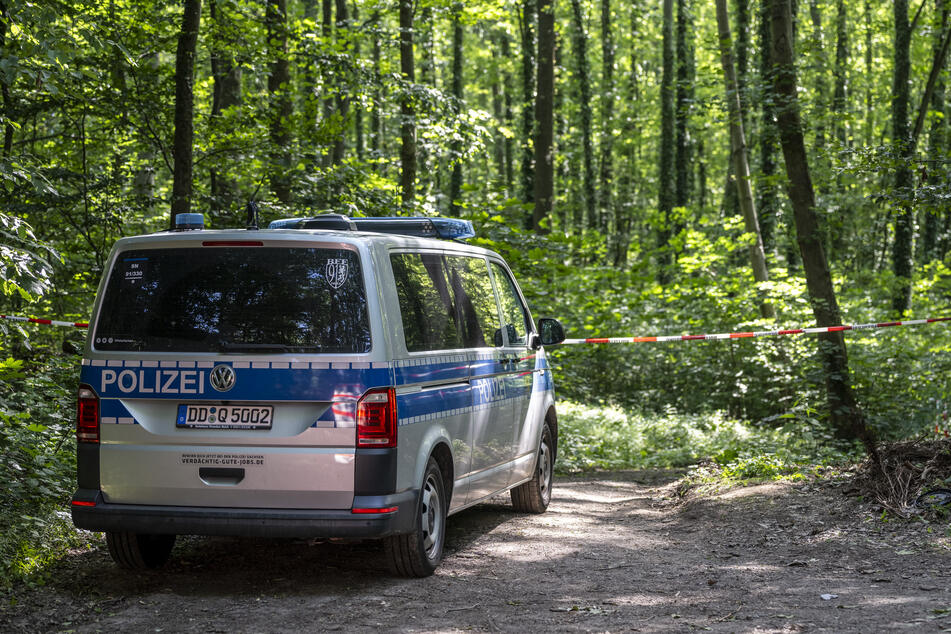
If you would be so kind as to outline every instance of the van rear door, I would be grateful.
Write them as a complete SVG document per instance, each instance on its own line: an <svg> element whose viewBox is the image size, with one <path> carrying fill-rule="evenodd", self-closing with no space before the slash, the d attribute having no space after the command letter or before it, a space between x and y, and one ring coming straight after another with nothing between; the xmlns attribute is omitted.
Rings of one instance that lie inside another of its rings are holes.
<svg viewBox="0 0 951 634"><path fill-rule="evenodd" d="M190 242L174 248L140 246L117 254L102 294L90 354L83 364L82 379L100 398L100 487L106 501L115 503L257 508L349 508L353 497L356 400L370 387L392 384L390 370L366 361L371 345L367 297L358 251L345 247L267 246L260 242Z"/></svg>

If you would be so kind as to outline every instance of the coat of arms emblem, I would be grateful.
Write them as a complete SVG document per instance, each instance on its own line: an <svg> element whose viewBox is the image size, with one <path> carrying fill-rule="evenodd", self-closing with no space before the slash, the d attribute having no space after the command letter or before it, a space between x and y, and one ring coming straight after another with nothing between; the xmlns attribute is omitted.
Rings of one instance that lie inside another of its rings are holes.
<svg viewBox="0 0 951 634"><path fill-rule="evenodd" d="M346 282L348 275L348 260L341 258L333 258L327 260L325 275L327 281L334 289L338 289Z"/></svg>

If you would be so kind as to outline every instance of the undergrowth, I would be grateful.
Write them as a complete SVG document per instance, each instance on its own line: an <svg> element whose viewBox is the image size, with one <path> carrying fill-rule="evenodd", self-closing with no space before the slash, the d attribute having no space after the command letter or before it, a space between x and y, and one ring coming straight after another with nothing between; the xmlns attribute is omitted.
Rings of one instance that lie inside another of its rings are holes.
<svg viewBox="0 0 951 634"><path fill-rule="evenodd" d="M659 414L634 412L615 407L592 407L562 401L559 405L559 453L557 467L563 474L595 469L605 470L678 467L693 467L690 477L736 481L803 477L819 468L861 459L861 449L856 445L837 442L820 422L805 413L800 415L790 414L758 425L730 419L720 412L687 415L671 412Z"/></svg>

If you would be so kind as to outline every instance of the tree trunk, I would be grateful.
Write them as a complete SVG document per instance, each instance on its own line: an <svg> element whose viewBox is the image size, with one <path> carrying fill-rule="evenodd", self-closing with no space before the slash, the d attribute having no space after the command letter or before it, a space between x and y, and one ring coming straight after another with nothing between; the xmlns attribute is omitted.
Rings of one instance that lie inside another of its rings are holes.
<svg viewBox="0 0 951 634"><path fill-rule="evenodd" d="M533 212L533 228L537 234L549 233L548 219L552 209L554 184L553 139L554 63L555 39L554 10L551 0L538 0L538 41L537 92L535 106L535 117L536 135L534 141L536 173L535 186L535 204Z"/></svg>
<svg viewBox="0 0 951 634"><path fill-rule="evenodd" d="M593 156L592 125L592 113L589 63L587 51L587 34L584 27L584 19L580 0L571 0L572 14L574 24L573 39L580 94L579 99L580 118L582 137L582 157L583 171L582 175L583 215L580 224L581 229L597 227Z"/></svg>
<svg viewBox="0 0 951 634"><path fill-rule="evenodd" d="M463 105L463 93L464 33L462 21L462 15L463 5L458 2L453 5L453 13L452 17L453 29L452 91L455 102L456 113L460 112ZM453 160L452 171L450 181L450 204L453 213L458 213L462 210L461 197L463 181L461 153L463 148L458 140L454 140L451 145Z"/></svg>
<svg viewBox="0 0 951 634"><path fill-rule="evenodd" d="M749 74L750 28L750 15L749 0L735 0L736 12L736 37L735 56L736 82L739 92L741 120L744 130L749 130L749 123L747 119L749 95Z"/></svg>
<svg viewBox="0 0 951 634"><path fill-rule="evenodd" d="M724 73L729 119L733 163L740 206L744 218L746 231L754 236L754 242L748 247L754 278L757 283L764 283L769 281L767 265L752 193L748 155L744 132L739 88L732 58L732 42L726 4L726 0L716 0L716 10L722 67ZM762 316L770 319L775 318L775 310L768 301L763 301L760 307Z"/></svg>
<svg viewBox="0 0 951 634"><path fill-rule="evenodd" d="M669 242L671 237L672 212L674 205L675 185L676 177L674 169L675 125L675 88L674 84L675 62L673 23L673 0L663 0L662 45L662 75L660 91L661 107L661 140L660 153L658 207L661 225L658 234L658 245L661 250L659 257L659 281L665 282L669 273L665 270L672 260Z"/></svg>
<svg viewBox="0 0 951 634"><path fill-rule="evenodd" d="M776 174L776 153L777 133L774 119L773 96L770 86L772 79L772 62L770 58L771 43L769 14L768 12L770 0L761 0L759 15L760 54L759 67L762 84L760 97L757 101L760 105L760 124L759 139L761 184L757 189L758 198L757 205L759 213L761 231L765 253L774 253L776 249L776 226L778 206L774 175Z"/></svg>
<svg viewBox="0 0 951 634"><path fill-rule="evenodd" d="M231 27L231 22L223 7L219 9L217 0L209 0L209 12L213 28L210 61L213 85L210 124L213 129L220 130L222 124L220 120L223 111L239 105L241 101L241 70L230 51L230 39L226 35ZM237 200L238 186L233 180L221 175L216 167L209 169L209 181L212 204L218 212L224 212L231 208Z"/></svg>
<svg viewBox="0 0 951 634"><path fill-rule="evenodd" d="M614 112L616 107L614 74L615 56L615 47L612 24L611 0L601 0L602 58L601 117L602 132L601 137L600 176L600 192L598 198L601 220L599 227L609 243L616 230L616 222L614 204Z"/></svg>
<svg viewBox="0 0 951 634"><path fill-rule="evenodd" d="M345 77L337 83L336 109L337 123L332 156L332 165L339 165L343 160L346 148L346 141L349 124L350 99L347 93L346 85L349 78ZM339 47L346 51L346 47L340 47L339 42L347 40L350 36L350 24L346 0L336 0L336 37Z"/></svg>
<svg viewBox="0 0 951 634"><path fill-rule="evenodd" d="M366 145L365 140L364 107L356 107L354 113L354 149L358 160L362 162L365 158ZM362 33L355 35L353 45L354 59L362 59ZM355 1L352 6L352 11L351 13L354 24L359 24L359 12L358 5Z"/></svg>
<svg viewBox="0 0 951 634"><path fill-rule="evenodd" d="M286 0L268 0L266 10L266 19L268 43L268 55L270 59L267 83L270 104L269 121L269 130L272 147L269 179L272 190L280 202L288 204L291 200L291 158L289 146L291 141L290 120L292 109L289 90L290 86L290 77L288 56Z"/></svg>
<svg viewBox="0 0 951 634"><path fill-rule="evenodd" d="M674 206L685 207L689 205L692 194L692 163L689 128L689 124L694 95L695 68L693 42L693 22L688 0L677 0L676 35L676 67L675 160L676 179L675 183Z"/></svg>
<svg viewBox="0 0 951 634"><path fill-rule="evenodd" d="M621 268L626 264L628 247L636 206L637 186L640 181L638 170L638 144L640 133L636 108L626 108L622 131L622 151L623 164L620 171L619 184L620 193L617 208L617 229L614 237L613 263L616 268ZM630 4L630 33L629 40L631 44L629 58L630 69L629 80L626 85L625 100L627 104L636 104L639 100L638 46L638 19L642 8L639 0L633 0Z"/></svg>
<svg viewBox="0 0 951 634"><path fill-rule="evenodd" d="M521 168L522 194L525 203L534 203L534 151L530 141L534 136L535 65L535 54L536 46L534 29L537 18L535 0L522 0L519 12L519 22L522 46L522 85L523 89L522 100L522 159ZM533 214L526 217L526 228L531 228L533 221Z"/></svg>
<svg viewBox="0 0 951 634"><path fill-rule="evenodd" d="M322 0L321 7L321 34L322 38L321 53L325 60L329 57L327 51L332 50L333 20L333 12L334 0ZM323 81L322 108L322 124L321 128L325 128L332 119L334 108L334 99L329 87L334 85L332 74L325 67ZM329 167L333 159L333 147L332 145L322 153L322 163L324 167ZM325 137L317 139L322 146L326 143Z"/></svg>
<svg viewBox="0 0 951 634"><path fill-rule="evenodd" d="M504 92L504 119L506 127L511 130L515 130L515 118L513 108L513 100L515 93L512 74L506 68L504 76L503 88ZM514 140L513 135L507 135L505 139L505 173L506 197L510 196L515 183L514 166L515 157L514 152ZM501 32L499 37L501 54L503 59L509 59L511 54L509 35L505 32Z"/></svg>
<svg viewBox="0 0 951 634"><path fill-rule="evenodd" d="M864 0L864 16L865 54L864 58L865 68L865 112L864 141L866 146L871 148L874 144L873 133L874 128L872 87L873 83L873 32L872 28L873 12L871 0Z"/></svg>
<svg viewBox="0 0 951 634"><path fill-rule="evenodd" d="M177 45L175 83L176 87L175 104L175 126L173 152L174 159L173 184L169 227L174 228L176 214L189 212L192 194L193 148L193 89L194 63L201 13L201 0L185 0L181 29Z"/></svg>
<svg viewBox="0 0 951 634"><path fill-rule="evenodd" d="M839 151L844 150L848 142L847 117L848 113L847 76L849 59L848 42L848 28L847 11L845 0L837 0L836 31L836 53L833 73L834 77L834 85L832 107L834 126L834 135L839 147Z"/></svg>
<svg viewBox="0 0 951 634"><path fill-rule="evenodd" d="M484 31L482 39L487 40L492 44L491 89L491 97L492 111L495 122L495 128L492 145L494 165L496 176L496 183L507 190L505 145L506 139L503 129L506 124L504 107L505 91L504 71L502 66L506 59L501 53L500 46L496 46L505 36L504 32L500 30L492 33L490 37L485 37L490 32Z"/></svg>
<svg viewBox="0 0 951 634"><path fill-rule="evenodd" d="M914 217L911 208L913 192L913 174L911 168L912 151L908 117L910 98L910 53L911 31L908 19L908 0L894 0L894 20L895 24L893 89L892 98L892 138L895 154L899 158L895 176L895 194L899 197L895 217L895 234L892 253L892 267L897 283L892 300L892 309L897 317L910 309L912 292Z"/></svg>
<svg viewBox="0 0 951 634"><path fill-rule="evenodd" d="M377 78L373 88L373 100L371 108L370 127L370 147L375 159L380 156L382 149L382 125L381 106L383 99L379 86L382 81L382 48L379 30L381 22L381 16L379 10L375 10L373 15L372 24L374 25L372 47L372 59L374 72Z"/></svg>
<svg viewBox="0 0 951 634"><path fill-rule="evenodd" d="M814 102L815 106L812 120L815 133L815 144L816 152L820 157L825 148L826 134L825 126L826 120L826 101L828 89L827 85L824 36L822 25L822 12L817 0L810 0L809 10L813 31L813 72L816 78Z"/></svg>
<svg viewBox="0 0 951 634"><path fill-rule="evenodd" d="M2 93L2 100L4 123L4 128L2 150L2 158L8 158L11 156L15 128L13 123L14 119L13 104L10 87L7 80L6 74L3 74L3 80L0 86L0 93ZM0 3L0 53L5 54L6 35L9 19L5 1Z"/></svg>
<svg viewBox="0 0 951 634"><path fill-rule="evenodd" d="M948 124L946 114L945 92L946 88L944 77L945 73L939 73L931 97L930 104L931 110L942 115L932 118L929 134L928 156L934 157L945 156L948 150ZM938 248L940 227L938 209L926 210L921 250L923 262L941 259ZM951 7L949 0L935 0L936 8L936 34L934 50L937 59L942 40L947 38L951 31L949 23L949 11ZM949 169L944 165L934 165L929 170L929 181L938 183L947 182ZM945 70L948 66L946 56L941 65ZM949 213L945 207L944 214Z"/></svg>
<svg viewBox="0 0 951 634"><path fill-rule="evenodd" d="M840 314L828 265L823 248L815 208L815 196L809 171L798 104L796 75L792 44L792 16L788 0L770 0L772 55L774 66L773 82L777 105L776 113L781 145L785 161L789 192L810 300L817 325L821 327L841 325ZM819 350L823 361L831 425L839 436L860 440L876 465L880 464L874 433L868 426L863 412L858 405L851 387L846 345L841 331L818 335Z"/></svg>
<svg viewBox="0 0 951 634"><path fill-rule="evenodd" d="M413 40L413 17L414 5L413 0L399 0L400 48L401 74L404 85L400 102L401 124L401 185L402 207L404 212L411 213L415 208L416 156L416 132L415 109L410 91L415 79Z"/></svg>

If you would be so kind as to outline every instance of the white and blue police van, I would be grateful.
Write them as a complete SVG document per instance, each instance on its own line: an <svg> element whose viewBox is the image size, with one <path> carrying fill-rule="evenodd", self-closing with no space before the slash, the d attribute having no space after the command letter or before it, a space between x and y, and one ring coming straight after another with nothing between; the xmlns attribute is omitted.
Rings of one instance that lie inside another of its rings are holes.
<svg viewBox="0 0 951 634"><path fill-rule="evenodd" d="M70 506L76 527L105 532L110 554L119 566L135 569L156 568L168 561L176 535L381 538L390 569L402 577L431 575L442 558L447 516L508 490L516 510L540 514L549 504L558 433L552 377L544 347L564 340L563 327L554 319L540 319L537 328L511 271L498 254L463 242L474 235L469 221L441 218L352 218L332 214L276 221L264 230L204 230L201 214L180 214L177 230L119 239L111 252L99 289L84 353L78 397L78 488Z"/></svg>

